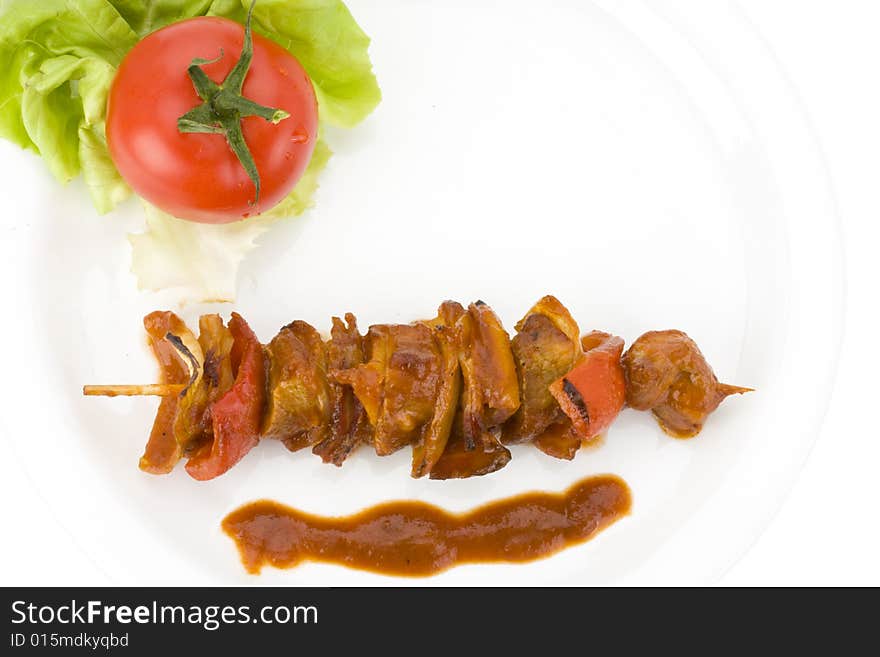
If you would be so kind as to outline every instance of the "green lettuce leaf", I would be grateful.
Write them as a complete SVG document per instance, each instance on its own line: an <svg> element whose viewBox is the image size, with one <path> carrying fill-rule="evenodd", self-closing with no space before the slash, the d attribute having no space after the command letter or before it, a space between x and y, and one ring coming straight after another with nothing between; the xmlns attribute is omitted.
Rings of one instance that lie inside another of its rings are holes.
<svg viewBox="0 0 880 657"><path fill-rule="evenodd" d="M35 2L13 0L0 4L0 61L5 62L0 72L0 136L40 154L55 177L64 184L85 170L85 178L97 209L104 213L129 194L128 189L114 169L102 166L95 170L89 170L93 162L110 161L103 135L107 94L117 67L127 51L137 43L138 36L106 0L43 0ZM81 144L81 135L86 135L89 143Z"/></svg>
<svg viewBox="0 0 880 657"><path fill-rule="evenodd" d="M155 30L173 23L190 18L207 14L211 7L213 0L109 0L109 2L137 34L142 37Z"/></svg>
<svg viewBox="0 0 880 657"><path fill-rule="evenodd" d="M201 15L223 16L243 23L249 0L0 0L0 136L42 155L55 178L65 183L82 173L97 211L107 213L132 193L113 164L107 146L105 128L107 96L117 69L126 53L147 33L183 19ZM292 194L268 214L229 226L204 226L180 221L149 207L146 233L132 236L133 268L142 289L184 288L194 297L232 299L237 266L261 234L278 218L298 215L311 205L318 174L328 161L331 150L320 140L308 170ZM312 79L318 100L320 124L351 127L365 118L382 99L368 54L369 40L341 0L259 0L254 12L254 29L288 49L302 64Z"/></svg>

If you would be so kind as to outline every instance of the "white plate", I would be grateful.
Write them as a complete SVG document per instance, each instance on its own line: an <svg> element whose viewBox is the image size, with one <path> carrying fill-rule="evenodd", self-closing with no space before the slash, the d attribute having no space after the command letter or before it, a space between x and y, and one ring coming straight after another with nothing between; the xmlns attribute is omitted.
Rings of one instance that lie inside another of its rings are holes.
<svg viewBox="0 0 880 657"><path fill-rule="evenodd" d="M323 179L316 210L273 231L244 267L236 306L265 341L285 322L300 317L327 331L331 314L355 311L363 325L430 317L441 299L486 300L510 327L542 294L554 293L569 307L583 329L604 328L632 340L648 328L681 328L695 338L722 380L757 388L757 393L727 401L696 441L665 438L648 414L625 411L600 449L584 451L570 464L522 446L507 469L488 477L444 483L409 479L407 452L380 460L364 450L339 470L306 453L289 454L277 444L263 444L229 474L211 483L194 483L181 469L168 477L147 476L136 469L156 401L82 399L83 383L151 380L155 371L140 328L144 313L174 303L168 296L139 293L130 272L126 233L142 223L136 203L105 219L96 216L80 183L61 189L50 179L41 161L4 143L0 149L5 219L0 230L0 273L4 282L4 375L0 379L3 434L59 520L108 574L122 584L523 584L700 583L714 580L753 541L778 507L817 435L832 383L840 331L842 286L835 212L824 170L802 111L768 50L733 3L697 1L513 3L357 0L351 9L373 39L372 55L386 98L374 116L355 132L329 134L336 155ZM270 497L316 513L345 514L388 499L419 498L456 510L532 489L561 490L586 474L616 472L631 483L634 513L591 542L531 565L466 565L429 580L399 580L322 564L247 576L218 524L227 511L253 498ZM192 322L205 307L186 307L182 314Z"/></svg>

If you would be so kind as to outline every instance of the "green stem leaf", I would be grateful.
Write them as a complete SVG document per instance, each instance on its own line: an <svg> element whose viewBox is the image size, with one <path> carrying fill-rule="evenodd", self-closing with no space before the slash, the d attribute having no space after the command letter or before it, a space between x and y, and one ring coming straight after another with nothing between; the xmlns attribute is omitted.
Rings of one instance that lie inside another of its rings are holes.
<svg viewBox="0 0 880 657"><path fill-rule="evenodd" d="M187 71L197 93L203 102L179 118L176 124L180 133L224 134L231 148L253 183L256 191L254 205L259 201L261 190L259 173L242 131L241 120L246 117L255 116L275 124L290 117L289 113L281 109L264 106L242 96L242 89L253 58L253 40L251 26L252 16L256 0L250 4L245 27L245 36L241 56L222 84L218 84L211 80L201 67L219 61L223 56L223 50L218 58L211 60L200 58L193 59Z"/></svg>
<svg viewBox="0 0 880 657"><path fill-rule="evenodd" d="M189 76L193 83L197 93L202 100L209 103L215 95L220 92L221 88L214 81L209 78L202 68L197 65L193 64L187 70Z"/></svg>
<svg viewBox="0 0 880 657"><path fill-rule="evenodd" d="M239 95L242 93L243 85L251 64L253 56L253 43L251 27L252 14L257 0L253 0L249 8L245 25L245 36L241 55L235 66L226 78L224 85Z"/></svg>
<svg viewBox="0 0 880 657"><path fill-rule="evenodd" d="M248 116L257 116L275 124L289 117L288 113L282 110L268 107L261 105L243 97L221 93L214 98L213 106L216 112L222 115L236 112L243 117Z"/></svg>
<svg viewBox="0 0 880 657"><path fill-rule="evenodd" d="M208 65L219 62L224 56L224 51L221 47L219 56L213 59L199 58L194 58L191 62L191 66L197 66Z"/></svg>
<svg viewBox="0 0 880 657"><path fill-rule="evenodd" d="M196 133L219 134L225 134L225 131L208 104L201 104L178 119L178 130L182 133Z"/></svg>
<svg viewBox="0 0 880 657"><path fill-rule="evenodd" d="M254 204L259 202L261 190L261 182L257 168L243 135L240 117L233 117L235 118L223 120L223 126L225 130L227 141L253 183L256 191Z"/></svg>

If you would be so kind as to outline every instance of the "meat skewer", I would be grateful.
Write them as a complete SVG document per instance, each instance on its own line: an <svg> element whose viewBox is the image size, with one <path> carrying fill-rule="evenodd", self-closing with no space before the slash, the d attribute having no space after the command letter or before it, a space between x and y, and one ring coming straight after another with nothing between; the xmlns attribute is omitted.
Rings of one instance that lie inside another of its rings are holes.
<svg viewBox="0 0 880 657"><path fill-rule="evenodd" d="M151 395L163 398L139 467L146 472L165 475L183 458L188 473L198 480L209 480L229 470L265 437L280 440L291 452L309 448L325 462L340 466L357 447L370 444L380 457L408 446L412 447L412 476L443 479L485 475L504 467L510 460L509 444L530 442L550 456L571 460L582 445L605 433L625 404L637 410L651 410L665 432L676 437L694 437L724 398L751 390L719 383L696 344L681 331L652 331L639 338L625 354L623 339L597 330L583 336L569 312L556 298L547 295L531 308L510 338L495 313L483 301L464 307L448 300L441 305L436 318L405 325L374 325L362 336L353 315L334 319L330 337L326 342L314 328L300 320L287 325L266 345L261 345L243 318L234 312L228 326L215 314L200 318L198 339L173 312L154 312L143 320L162 376L157 384L83 387L86 396Z"/></svg>

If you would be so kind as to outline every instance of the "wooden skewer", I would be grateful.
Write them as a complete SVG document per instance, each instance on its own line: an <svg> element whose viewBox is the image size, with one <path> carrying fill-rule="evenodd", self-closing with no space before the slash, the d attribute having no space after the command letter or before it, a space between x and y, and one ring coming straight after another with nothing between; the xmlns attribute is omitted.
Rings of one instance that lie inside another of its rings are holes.
<svg viewBox="0 0 880 657"><path fill-rule="evenodd" d="M89 385L83 386L83 394L86 396L104 396L108 397L125 396L158 396L163 397L179 394L187 387L186 384L146 384L144 385Z"/></svg>
<svg viewBox="0 0 880 657"><path fill-rule="evenodd" d="M165 397L182 394L191 385L197 381L200 370L201 363L186 346L180 337L169 332L164 337L179 353L181 359L190 371L191 376L189 382L185 384L172 384L168 383L158 384L126 385L83 385L83 396L103 396L107 397L126 396L154 396Z"/></svg>
<svg viewBox="0 0 880 657"><path fill-rule="evenodd" d="M743 387L720 383L719 386L720 389L725 396L736 394L742 394L755 391L751 388Z"/></svg>

